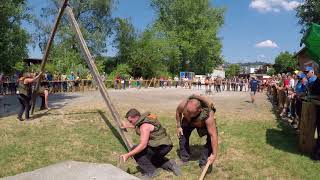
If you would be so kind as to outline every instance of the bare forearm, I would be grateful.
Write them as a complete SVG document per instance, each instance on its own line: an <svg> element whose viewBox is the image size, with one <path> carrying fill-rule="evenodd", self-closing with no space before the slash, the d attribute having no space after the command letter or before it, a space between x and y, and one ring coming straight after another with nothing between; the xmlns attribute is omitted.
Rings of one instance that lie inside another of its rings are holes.
<svg viewBox="0 0 320 180"><path fill-rule="evenodd" d="M128 156L131 157L139 153L145 149L147 145L145 144L141 144L141 142L138 146L128 153Z"/></svg>
<svg viewBox="0 0 320 180"><path fill-rule="evenodd" d="M181 113L177 111L176 114L176 127L181 127L181 119L182 113Z"/></svg>
<svg viewBox="0 0 320 180"><path fill-rule="evenodd" d="M211 137L211 142L212 152L213 150L212 155L213 153L216 157L217 156L218 146L218 139L217 135L213 135L209 136Z"/></svg>

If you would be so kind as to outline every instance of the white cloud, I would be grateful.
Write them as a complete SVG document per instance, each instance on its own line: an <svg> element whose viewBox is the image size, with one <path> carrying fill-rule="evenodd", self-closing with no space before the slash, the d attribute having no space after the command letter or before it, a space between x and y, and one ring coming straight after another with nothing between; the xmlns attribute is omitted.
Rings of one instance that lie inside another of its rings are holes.
<svg viewBox="0 0 320 180"><path fill-rule="evenodd" d="M260 59L263 59L267 57L263 54L261 54L257 57Z"/></svg>
<svg viewBox="0 0 320 180"><path fill-rule="evenodd" d="M267 40L256 44L255 47L260 48L277 48L278 46L276 43L270 40Z"/></svg>
<svg viewBox="0 0 320 180"><path fill-rule="evenodd" d="M291 11L293 10L300 5L301 5L301 2L294 0L252 0L252 1L249 6L250 7L259 11L260 12L279 12L282 10Z"/></svg>

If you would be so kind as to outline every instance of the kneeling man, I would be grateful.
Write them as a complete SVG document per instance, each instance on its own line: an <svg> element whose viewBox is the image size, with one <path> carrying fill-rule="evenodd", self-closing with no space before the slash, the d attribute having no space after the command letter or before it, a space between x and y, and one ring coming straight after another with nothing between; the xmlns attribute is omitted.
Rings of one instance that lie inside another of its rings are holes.
<svg viewBox="0 0 320 180"><path fill-rule="evenodd" d="M172 142L169 136L166 132L166 129L162 127L160 123L157 119L156 115L147 112L141 115L139 111L135 109L130 109L125 116L129 122L129 123L123 125L123 128L135 128L136 132L140 137L140 141L138 145L133 147L131 151L121 156L125 162L129 157L134 157L140 168L143 170L144 176L153 177L157 175L157 168L160 167L164 169L173 171L176 176L180 175L181 173L179 168L176 164L174 160L170 160L165 157L171 150L173 146Z"/></svg>

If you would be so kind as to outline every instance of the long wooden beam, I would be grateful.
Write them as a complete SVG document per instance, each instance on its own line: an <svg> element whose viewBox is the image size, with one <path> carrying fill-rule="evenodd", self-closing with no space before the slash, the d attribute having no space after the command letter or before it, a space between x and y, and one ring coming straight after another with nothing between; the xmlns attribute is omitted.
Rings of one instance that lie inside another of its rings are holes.
<svg viewBox="0 0 320 180"><path fill-rule="evenodd" d="M68 1L69 0L64 0L64 1L61 6L59 10L58 15L55 20L55 22L52 28L48 43L43 57L42 60L40 68L40 72L44 72L47 61L49 54L54 38L55 35L58 27L58 25L60 21L64 11L67 5ZM34 112L34 108L35 108L37 92L38 92L40 84L40 79L37 80L36 85L34 91L32 95L32 99L31 114L35 113Z"/></svg>
<svg viewBox="0 0 320 180"><path fill-rule="evenodd" d="M109 109L114 120L117 126L118 131L128 150L132 149L132 143L131 139L127 137L125 133L120 127L121 127L121 123L120 116L115 107L114 107L108 94L104 84L100 77L101 77L96 67L92 57L85 41L81 32L80 28L70 7L67 7L66 9L71 25L76 33L77 40L79 41L81 49L84 55L86 61L93 76L95 81L96 81L99 88L99 90L106 104Z"/></svg>

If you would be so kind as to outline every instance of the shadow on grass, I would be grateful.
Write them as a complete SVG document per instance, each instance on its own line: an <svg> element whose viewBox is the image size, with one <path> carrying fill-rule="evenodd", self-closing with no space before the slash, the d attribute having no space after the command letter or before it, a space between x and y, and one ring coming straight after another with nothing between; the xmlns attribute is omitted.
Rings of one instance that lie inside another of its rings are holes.
<svg viewBox="0 0 320 180"><path fill-rule="evenodd" d="M122 139L122 138L117 129L112 125L108 119L104 114L105 113L99 110L98 111L98 112L102 118L113 134L118 140L120 142L124 149L128 150L123 140Z"/></svg>
<svg viewBox="0 0 320 180"><path fill-rule="evenodd" d="M289 122L282 119L279 114L278 110L278 106L273 103L271 99L269 103L272 103L272 109L271 113L274 113L276 117L277 124L277 128L267 129L266 134L266 142L270 145L277 149L281 150L285 152L302 155L298 150L298 136L293 128L289 123Z"/></svg>
<svg viewBox="0 0 320 180"><path fill-rule="evenodd" d="M200 160L202 153L204 149L204 145L190 145L190 161L196 161ZM178 147L176 151L178 156L179 158L180 156L180 150Z"/></svg>
<svg viewBox="0 0 320 180"><path fill-rule="evenodd" d="M5 96L1 96L0 101L0 116L1 118L10 116L16 114L18 114L18 112L20 109L20 104L18 101L17 97L14 95L9 95ZM58 93L56 94L49 94L49 106L53 104L54 105L53 109L60 109L64 107L64 106L68 104L68 103L63 101L67 100L71 100L79 97L78 95L69 93ZM37 96L36 103L35 112L38 112L37 107L40 107L41 103L41 98L38 98ZM31 117L35 119L44 116L46 113L46 111L45 110L44 115L38 115L35 117L33 116ZM39 113L42 114L42 112Z"/></svg>

